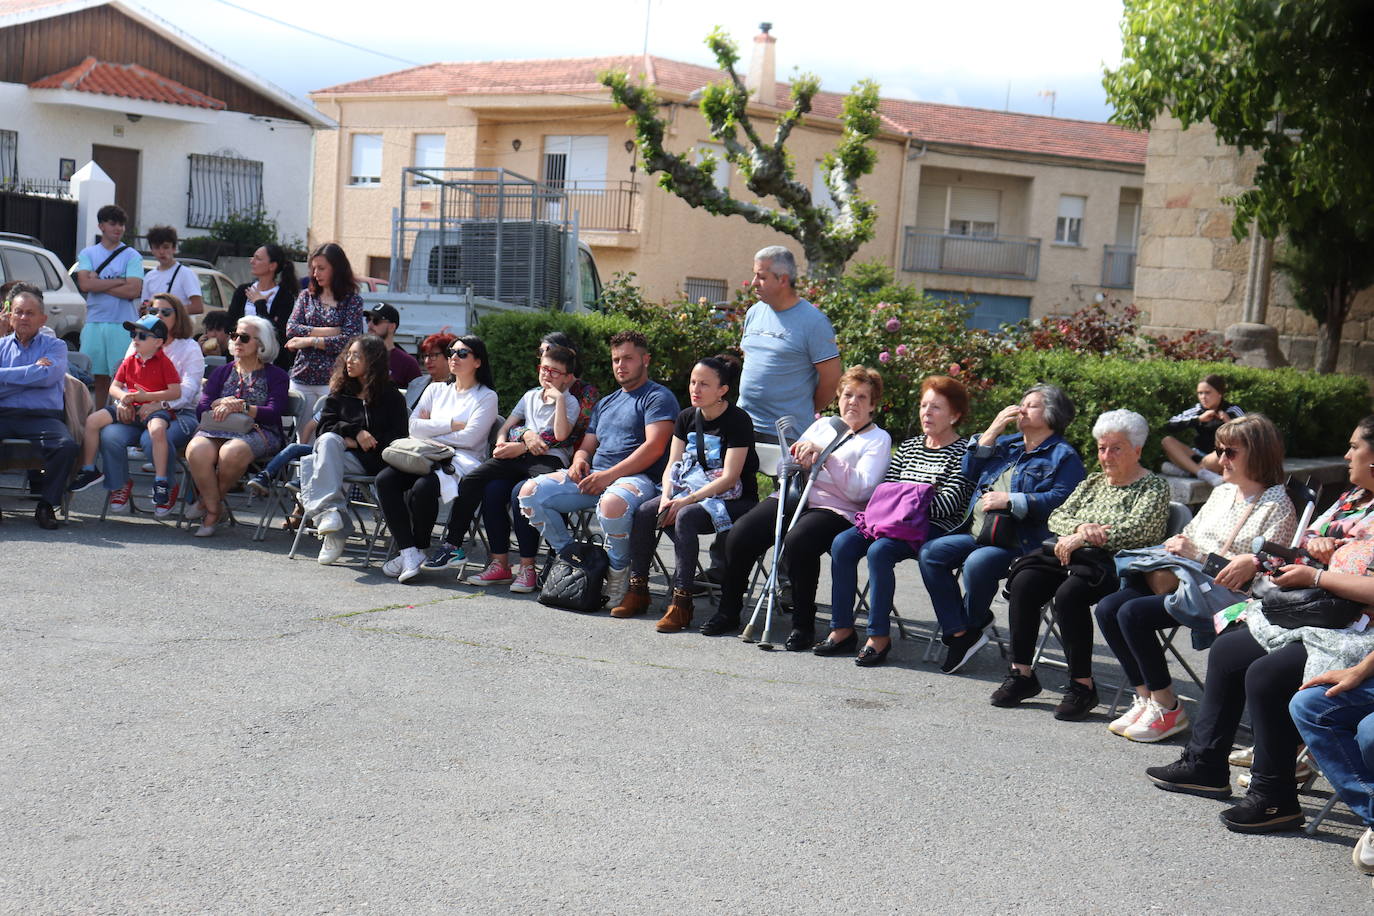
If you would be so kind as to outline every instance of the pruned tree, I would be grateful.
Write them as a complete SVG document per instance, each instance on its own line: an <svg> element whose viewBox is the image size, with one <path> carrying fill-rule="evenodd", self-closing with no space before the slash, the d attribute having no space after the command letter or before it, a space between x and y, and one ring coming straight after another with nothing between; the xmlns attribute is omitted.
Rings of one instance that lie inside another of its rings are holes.
<svg viewBox="0 0 1374 916"><path fill-rule="evenodd" d="M754 196L777 201L777 208L738 199L714 182L715 156L708 152L695 163L687 153L675 153L665 149L666 124L659 114L659 100L652 87L633 81L624 71L610 71L599 75L617 104L629 109L646 170L657 174L660 186L692 205L722 216L737 215L795 238L801 245L812 276L838 277L861 245L873 238L877 209L859 191L858 180L873 170L878 156L870 145L880 126L878 85L869 79L858 83L843 104L841 140L822 162L823 179L834 204L834 210L814 200L805 182L798 180L786 144L793 130L803 122L820 87L818 77L806 73L791 80L790 107L778 116L771 144L765 141L748 111L749 92L736 69L739 59L738 47L719 27L706 40L726 78L703 88L699 107L713 137L723 145L726 159L737 169Z"/></svg>
<svg viewBox="0 0 1374 916"><path fill-rule="evenodd" d="M1317 371L1327 373L1335 371L1343 327L1356 295L1374 281L1374 240L1360 235L1348 214L1337 210L1313 212L1300 226L1289 227L1287 240L1274 264L1289 280L1295 306L1315 318L1319 326L1315 364Z"/></svg>

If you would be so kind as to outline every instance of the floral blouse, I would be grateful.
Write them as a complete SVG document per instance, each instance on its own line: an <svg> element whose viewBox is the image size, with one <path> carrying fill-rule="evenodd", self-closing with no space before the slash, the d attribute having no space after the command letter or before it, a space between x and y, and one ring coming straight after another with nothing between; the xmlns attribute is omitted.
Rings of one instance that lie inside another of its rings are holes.
<svg viewBox="0 0 1374 916"><path fill-rule="evenodd" d="M1049 517L1049 528L1054 534L1065 536L1073 533L1081 524L1094 523L1111 527L1104 549L1112 551L1136 549L1160 543L1164 538L1167 528L1169 497L1169 486L1159 474L1149 473L1129 484L1118 486L1111 484L1104 473L1099 472L1088 476Z"/></svg>
<svg viewBox="0 0 1374 916"><path fill-rule="evenodd" d="M304 385L328 385L336 360L351 340L366 332L363 300L355 292L333 307L328 307L306 287L300 293L287 324L287 339L308 335L308 329L323 327L340 327L341 335L324 339L324 346L320 348L311 347L297 351L290 373L291 378Z"/></svg>

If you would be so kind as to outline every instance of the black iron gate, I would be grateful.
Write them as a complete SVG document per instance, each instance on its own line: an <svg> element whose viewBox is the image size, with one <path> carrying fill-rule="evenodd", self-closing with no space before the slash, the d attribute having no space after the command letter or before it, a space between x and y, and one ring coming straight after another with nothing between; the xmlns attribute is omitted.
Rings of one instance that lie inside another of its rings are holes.
<svg viewBox="0 0 1374 916"><path fill-rule="evenodd" d="M12 190L0 190L0 231L19 233L36 237L66 265L74 263L76 258L77 202L52 194L33 194Z"/></svg>

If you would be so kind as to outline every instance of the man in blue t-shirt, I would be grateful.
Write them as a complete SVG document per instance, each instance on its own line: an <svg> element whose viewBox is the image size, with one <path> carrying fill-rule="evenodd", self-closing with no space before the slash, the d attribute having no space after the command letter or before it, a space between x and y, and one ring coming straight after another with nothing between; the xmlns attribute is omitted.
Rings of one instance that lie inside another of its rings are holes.
<svg viewBox="0 0 1374 916"><path fill-rule="evenodd" d="M81 351L90 357L95 378L94 402L97 409L105 406L112 376L125 355L130 340L123 324L138 319L136 304L142 297L143 278L142 255L121 241L127 222L126 213L119 206L107 205L98 209L97 216L101 237L99 242L81 251L78 257L76 281L87 300L86 322L81 333Z"/></svg>
<svg viewBox="0 0 1374 916"><path fill-rule="evenodd" d="M561 514L595 506L602 529L606 536L611 568L604 591L614 608L624 591L629 569L629 534L638 505L658 495L673 426L680 408L672 392L647 377L650 358L646 338L638 331L620 331L610 339L610 349L614 376L621 387L597 402L586 432L567 469L535 478L521 488L518 499L520 509L556 552L572 541Z"/></svg>
<svg viewBox="0 0 1374 916"><path fill-rule="evenodd" d="M761 441L777 442L776 420L783 415L792 416L798 434L813 422L814 416L834 400L842 369L835 331L829 319L816 307L799 296L795 288L796 263L791 251L781 246L766 247L754 255L752 286L760 301L747 310L740 344L744 354L738 405L749 414Z"/></svg>

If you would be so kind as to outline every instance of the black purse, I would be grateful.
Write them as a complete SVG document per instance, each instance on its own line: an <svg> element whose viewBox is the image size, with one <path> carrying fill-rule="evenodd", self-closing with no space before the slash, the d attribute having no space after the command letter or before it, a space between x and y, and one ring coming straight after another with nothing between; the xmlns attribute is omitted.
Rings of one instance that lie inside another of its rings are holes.
<svg viewBox="0 0 1374 916"><path fill-rule="evenodd" d="M1020 542L1016 520L1010 509L986 510L980 529L975 534L975 541L980 545L997 547L1012 551L1020 551Z"/></svg>
<svg viewBox="0 0 1374 916"><path fill-rule="evenodd" d="M1292 588L1287 589L1277 586L1270 577L1261 575L1251 589L1251 596L1260 600L1265 618L1274 625L1289 629L1307 626L1343 630L1364 615L1364 606L1354 601L1336 596L1321 587Z"/></svg>

